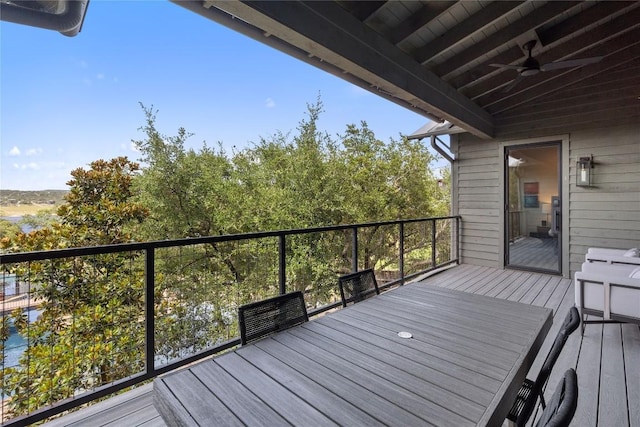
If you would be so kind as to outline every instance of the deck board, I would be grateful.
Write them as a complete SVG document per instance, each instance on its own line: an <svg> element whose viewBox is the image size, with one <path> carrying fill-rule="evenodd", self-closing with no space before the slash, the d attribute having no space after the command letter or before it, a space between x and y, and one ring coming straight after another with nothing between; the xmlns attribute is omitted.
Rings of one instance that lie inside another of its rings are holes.
<svg viewBox="0 0 640 427"><path fill-rule="evenodd" d="M627 389L628 394L627 399L627 403L629 411L630 427L640 427L640 332L640 328L636 325L627 324L621 326L624 346L624 360L625 364Z"/></svg>
<svg viewBox="0 0 640 427"><path fill-rule="evenodd" d="M551 375L545 395L549 398L562 374L569 367L576 368L579 382L579 396L578 407L572 426L601 427L624 425L640 427L640 358L640 326L631 324L615 325L588 324L583 338L577 330L568 340ZM544 306L554 311L554 322L527 377L534 379L574 298L572 281L555 276L516 270L504 270L462 264L422 280L433 286L470 291L497 298ZM282 373L282 365L286 363L293 387L297 387L299 395L324 393L319 410L330 417L335 424L348 425L416 424L421 419L406 413L400 419L390 413L394 407L371 391L366 398L358 398L362 386L352 383L341 385L353 388L352 401L338 400L332 392L318 384L337 387L341 380L337 375L320 378L321 370L314 368L316 362L291 354L286 362L269 357L268 347L273 345L284 346L280 343L264 343L265 348L250 346L253 352L245 352L243 357L262 370L275 369ZM475 381L467 372L479 363L485 365L481 374L486 376L485 380L503 375L500 362L492 358L491 347L465 336L455 337L457 346L478 349L474 358L464 357L452 351L443 351L439 344L452 338L446 330L429 331L423 338L424 346L420 348L407 348L401 355L383 337L388 328L399 328L411 313L393 311L393 307L382 307L378 319L364 324L356 310L335 319L331 322L347 322L354 328L368 328L377 336L353 349L362 352L383 348L387 351L380 357L404 359L397 368L401 370L408 365L420 364L423 354L440 361L439 369L448 370L459 369L458 380L478 386L485 381ZM47 423L46 427L79 426L116 426L165 427L165 423L154 406L151 386L147 385ZM326 348L332 340L349 341L350 337L336 332L329 322L319 326L312 322L304 326L312 329ZM424 381L420 376L411 381Z"/></svg>
<svg viewBox="0 0 640 427"><path fill-rule="evenodd" d="M608 362L602 365L600 383L603 389L600 394L600 405L611 409L607 411L599 411L599 417L598 424L603 425L608 424L612 426L620 426L629 425L628 415L626 410L627 406L626 386L624 372L624 366L623 353L617 350L622 347L622 338L620 325L605 325L603 329L602 358Z"/></svg>

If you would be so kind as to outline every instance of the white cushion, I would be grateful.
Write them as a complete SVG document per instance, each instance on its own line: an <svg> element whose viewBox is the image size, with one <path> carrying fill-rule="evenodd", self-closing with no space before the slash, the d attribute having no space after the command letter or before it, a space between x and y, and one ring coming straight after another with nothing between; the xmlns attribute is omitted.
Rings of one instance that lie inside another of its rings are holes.
<svg viewBox="0 0 640 427"><path fill-rule="evenodd" d="M631 248L624 253L624 256L629 257L638 257L640 256L638 248Z"/></svg>
<svg viewBox="0 0 640 427"><path fill-rule="evenodd" d="M620 287L615 286L610 289L610 310L612 314L624 315L638 319L640 316L640 289Z"/></svg>
<svg viewBox="0 0 640 427"><path fill-rule="evenodd" d="M638 267L636 265L626 264L616 264L596 263L584 262L581 267L581 272L594 273L598 275L602 275L606 277L612 276L616 276L629 277L632 271Z"/></svg>
<svg viewBox="0 0 640 427"><path fill-rule="evenodd" d="M580 288L580 281L584 287L584 307L614 314L629 316L640 320L640 267L628 265L614 265L599 263L592 263L584 262L581 271L576 272L574 289L576 306L580 306L581 293ZM607 300L609 307L604 307ZM610 295L605 295L606 291Z"/></svg>
<svg viewBox="0 0 640 427"><path fill-rule="evenodd" d="M624 249L613 249L609 248L589 247L587 253L592 254L606 255L617 256L622 256L627 251Z"/></svg>

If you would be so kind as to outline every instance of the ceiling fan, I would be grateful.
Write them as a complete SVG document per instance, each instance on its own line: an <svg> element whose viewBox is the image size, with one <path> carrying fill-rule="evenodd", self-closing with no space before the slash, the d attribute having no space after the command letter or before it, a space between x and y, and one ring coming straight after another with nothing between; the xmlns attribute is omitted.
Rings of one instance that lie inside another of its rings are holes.
<svg viewBox="0 0 640 427"><path fill-rule="evenodd" d="M523 49L528 50L528 56L520 66L516 65L498 64L490 64L490 66L501 68L512 69L517 70L519 74L517 78L513 80L510 84L505 87L504 92L508 92L525 77L536 75L540 72L544 72L559 69L577 67L598 62L602 60L602 56L562 61L548 63L540 65L538 61L532 56L532 50L536 44L536 40L531 40L523 45Z"/></svg>

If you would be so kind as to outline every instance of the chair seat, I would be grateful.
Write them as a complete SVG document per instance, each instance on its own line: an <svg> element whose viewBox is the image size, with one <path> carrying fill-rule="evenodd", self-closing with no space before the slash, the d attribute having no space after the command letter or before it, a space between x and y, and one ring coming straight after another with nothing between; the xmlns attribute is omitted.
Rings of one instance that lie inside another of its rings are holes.
<svg viewBox="0 0 640 427"><path fill-rule="evenodd" d="M519 390L515 401L506 418L514 422L516 421L529 397L534 387L535 383L529 379L525 379Z"/></svg>

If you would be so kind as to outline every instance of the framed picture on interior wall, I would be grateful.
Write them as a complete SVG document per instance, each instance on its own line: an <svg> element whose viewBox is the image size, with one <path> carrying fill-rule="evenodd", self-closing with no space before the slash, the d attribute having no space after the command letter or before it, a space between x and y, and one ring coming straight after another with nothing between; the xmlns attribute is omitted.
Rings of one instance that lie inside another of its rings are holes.
<svg viewBox="0 0 640 427"><path fill-rule="evenodd" d="M535 195L529 194L525 194L524 197L524 207L527 208L537 208L539 207L539 203L538 196L536 193Z"/></svg>
<svg viewBox="0 0 640 427"><path fill-rule="evenodd" d="M524 194L527 195L537 195L539 192L539 186L538 182L526 182L528 183L524 183Z"/></svg>

